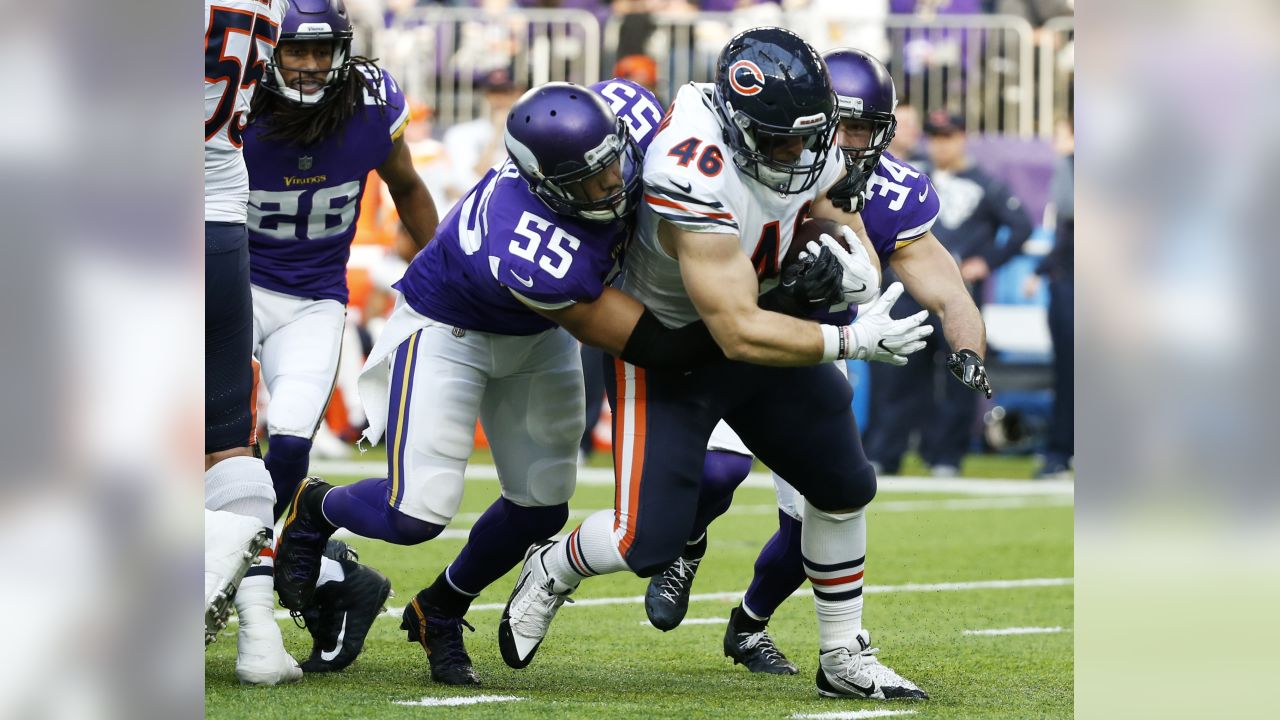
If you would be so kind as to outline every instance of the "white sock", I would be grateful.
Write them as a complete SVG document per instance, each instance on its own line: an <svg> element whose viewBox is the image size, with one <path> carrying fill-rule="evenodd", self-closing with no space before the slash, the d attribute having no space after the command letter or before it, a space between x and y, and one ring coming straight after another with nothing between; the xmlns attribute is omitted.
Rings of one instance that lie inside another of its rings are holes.
<svg viewBox="0 0 1280 720"><path fill-rule="evenodd" d="M558 582L570 588L575 587L586 577L630 570L618 550L613 531L614 510L601 510L591 515L545 556L545 565L549 574Z"/></svg>
<svg viewBox="0 0 1280 720"><path fill-rule="evenodd" d="M211 510L222 510L258 519L265 528L274 526L273 508L275 500L275 493L270 475L261 459L248 456L236 456L222 460L205 472L205 507Z"/></svg>
<svg viewBox="0 0 1280 720"><path fill-rule="evenodd" d="M253 575L245 578L241 583L234 599L236 609L242 628L268 623L275 625L274 611L275 601L272 575Z"/></svg>
<svg viewBox="0 0 1280 720"><path fill-rule="evenodd" d="M863 574L866 550L865 507L851 513L836 514L827 513L806 504L804 510L802 536L802 552L805 571L813 588L820 640L820 651L826 652L839 647L857 647L855 636L862 628L863 591Z"/></svg>

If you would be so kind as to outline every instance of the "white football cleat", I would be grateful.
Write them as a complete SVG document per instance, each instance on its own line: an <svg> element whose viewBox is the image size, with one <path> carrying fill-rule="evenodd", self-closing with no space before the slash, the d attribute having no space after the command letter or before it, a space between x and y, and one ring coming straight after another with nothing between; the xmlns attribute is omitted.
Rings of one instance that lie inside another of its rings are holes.
<svg viewBox="0 0 1280 720"><path fill-rule="evenodd" d="M558 582L547 573L542 557L558 543L542 542L530 545L516 585L503 612L498 634L500 651L505 662L512 668L521 669L528 665L546 634L551 622L561 605L572 600L568 597L576 588L570 587L557 590Z"/></svg>
<svg viewBox="0 0 1280 720"><path fill-rule="evenodd" d="M856 636L858 647L857 653L844 647L821 653L816 681L819 694L826 697L851 697L882 700L899 699L928 699L928 695L912 682L902 677L890 668L880 663L876 655L880 649L870 647L869 633L862 629Z"/></svg>
<svg viewBox="0 0 1280 720"><path fill-rule="evenodd" d="M256 560L260 551L269 543L268 531L259 521L249 517L224 511L205 510L205 646L214 641L227 622L236 590L248 569Z"/></svg>

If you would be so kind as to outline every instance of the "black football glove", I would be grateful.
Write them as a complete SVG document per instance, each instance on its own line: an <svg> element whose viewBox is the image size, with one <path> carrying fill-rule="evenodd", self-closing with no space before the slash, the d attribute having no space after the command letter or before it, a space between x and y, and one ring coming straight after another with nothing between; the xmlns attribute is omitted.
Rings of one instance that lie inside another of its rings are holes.
<svg viewBox="0 0 1280 720"><path fill-rule="evenodd" d="M816 255L808 254L783 268L778 286L760 298L760 307L798 317L806 317L829 306L842 302L842 287L843 269L838 260L831 252L824 251Z"/></svg>
<svg viewBox="0 0 1280 720"><path fill-rule="evenodd" d="M947 368L958 380L968 387L976 391L984 393L986 398L992 398L992 391L982 359L973 351L966 348L950 354L947 359Z"/></svg>

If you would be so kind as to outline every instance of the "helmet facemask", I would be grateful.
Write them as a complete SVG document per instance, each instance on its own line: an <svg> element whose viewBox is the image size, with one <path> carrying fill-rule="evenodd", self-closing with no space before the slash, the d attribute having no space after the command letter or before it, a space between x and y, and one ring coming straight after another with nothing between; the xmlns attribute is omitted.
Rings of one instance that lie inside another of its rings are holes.
<svg viewBox="0 0 1280 720"><path fill-rule="evenodd" d="M828 117L822 113L797 118L791 127L771 125L753 119L722 96L717 88L716 93L727 145L733 150L733 162L743 173L781 194L797 194L811 189L822 172L832 145L837 124L837 117Z"/></svg>
<svg viewBox="0 0 1280 720"><path fill-rule="evenodd" d="M532 191L556 213L577 217L588 221L605 223L626 218L628 210L635 207L639 199L642 177L643 153L628 132L624 121L619 118L614 133L606 136L601 144L584 154L585 165L560 171L554 169L544 174L533 174ZM508 136L508 148L513 140Z"/></svg>
<svg viewBox="0 0 1280 720"><path fill-rule="evenodd" d="M310 35L298 34L294 37L281 40L271 58L266 64L266 77L265 88L294 104L306 107L322 106L336 97L338 88L344 83L350 68L350 31ZM289 66L289 62L284 56L286 47L305 47L309 53L314 51L314 46L326 43L331 50L330 61L327 68L315 69ZM291 83L286 80L286 73L293 76ZM307 83L315 83L318 87L308 88Z"/></svg>
<svg viewBox="0 0 1280 720"><path fill-rule="evenodd" d="M893 113L879 112L863 112L861 98L838 96L840 125L853 121L864 122L870 126L870 138L866 145L844 145L837 126L837 137L845 164L846 176L829 191L829 197L842 199L851 203L848 209L856 211L862 208L862 196L871 176L895 134L897 121Z"/></svg>

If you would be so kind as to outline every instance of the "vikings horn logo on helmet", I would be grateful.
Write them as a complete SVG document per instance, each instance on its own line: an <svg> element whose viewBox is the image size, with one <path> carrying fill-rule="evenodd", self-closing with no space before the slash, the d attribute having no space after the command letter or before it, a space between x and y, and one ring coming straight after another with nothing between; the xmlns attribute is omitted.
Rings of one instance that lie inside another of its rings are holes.
<svg viewBox="0 0 1280 720"><path fill-rule="evenodd" d="M764 73L757 64L749 60L739 60L732 65L729 70L729 82L734 91L745 96L752 96L762 91L765 81Z"/></svg>

